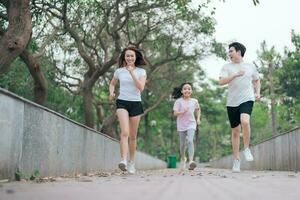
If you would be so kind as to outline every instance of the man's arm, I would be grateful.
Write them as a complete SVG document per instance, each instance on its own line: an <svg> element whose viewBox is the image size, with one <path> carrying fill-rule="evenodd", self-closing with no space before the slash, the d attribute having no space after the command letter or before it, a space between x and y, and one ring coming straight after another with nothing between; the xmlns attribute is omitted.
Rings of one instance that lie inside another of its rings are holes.
<svg viewBox="0 0 300 200"><path fill-rule="evenodd" d="M260 79L256 79L258 80L253 80L252 82L254 86L254 89L256 100L259 101L261 97L260 95L260 91L261 87Z"/></svg>
<svg viewBox="0 0 300 200"><path fill-rule="evenodd" d="M219 82L220 85L224 85L227 84L237 77L242 76L243 76L245 72L244 70L241 70L235 74L232 75L227 77L220 77Z"/></svg>

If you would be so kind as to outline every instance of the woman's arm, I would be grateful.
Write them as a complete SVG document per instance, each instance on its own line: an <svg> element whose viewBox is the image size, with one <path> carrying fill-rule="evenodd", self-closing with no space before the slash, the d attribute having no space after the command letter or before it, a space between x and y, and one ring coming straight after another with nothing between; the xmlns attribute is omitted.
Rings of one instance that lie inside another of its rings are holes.
<svg viewBox="0 0 300 200"><path fill-rule="evenodd" d="M113 77L110 83L109 88L109 101L112 101L113 100L115 96L115 92L113 91L115 91L115 87L118 82L118 79L117 79Z"/></svg>
<svg viewBox="0 0 300 200"><path fill-rule="evenodd" d="M146 81L146 76L143 76L138 79L134 73L133 70L135 69L132 67L127 67L127 69L129 72L134 81L135 84L138 89L142 92L144 89Z"/></svg>

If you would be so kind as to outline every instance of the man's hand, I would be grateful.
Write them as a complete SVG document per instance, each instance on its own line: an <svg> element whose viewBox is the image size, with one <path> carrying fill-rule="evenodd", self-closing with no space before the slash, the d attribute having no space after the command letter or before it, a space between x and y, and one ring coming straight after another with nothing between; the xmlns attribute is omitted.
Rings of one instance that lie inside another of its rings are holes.
<svg viewBox="0 0 300 200"><path fill-rule="evenodd" d="M261 95L259 94L255 94L255 98L257 102L258 100L258 103L261 99Z"/></svg>
<svg viewBox="0 0 300 200"><path fill-rule="evenodd" d="M244 75L245 73L245 71L243 70L241 70L235 74L234 77L239 77Z"/></svg>

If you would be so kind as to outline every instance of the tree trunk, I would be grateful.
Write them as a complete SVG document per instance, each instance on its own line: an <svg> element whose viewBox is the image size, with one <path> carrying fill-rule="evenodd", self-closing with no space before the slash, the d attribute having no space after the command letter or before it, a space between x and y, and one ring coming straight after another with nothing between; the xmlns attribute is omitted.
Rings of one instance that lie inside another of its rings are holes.
<svg viewBox="0 0 300 200"><path fill-rule="evenodd" d="M171 149L176 149L175 145L174 130L174 121L173 110L171 110L170 119L170 137L171 145L170 143Z"/></svg>
<svg viewBox="0 0 300 200"><path fill-rule="evenodd" d="M85 121L85 125L91 128L94 128L94 124L93 107L92 96L93 98L92 92L92 88L91 88L87 86L83 86L83 101L84 111Z"/></svg>
<svg viewBox="0 0 300 200"><path fill-rule="evenodd" d="M116 131L115 125L117 121L117 118L115 112L113 112L115 113L106 118L105 119L103 123L103 125L101 131L103 133L112 137L116 139L119 139Z"/></svg>
<svg viewBox="0 0 300 200"><path fill-rule="evenodd" d="M272 134L273 136L277 135L277 126L276 109L276 100L274 88L273 77L273 64L271 63L270 62L268 66L268 70L269 88L271 100L271 110L272 128Z"/></svg>
<svg viewBox="0 0 300 200"><path fill-rule="evenodd" d="M145 148L146 150L150 150L151 149L150 144L150 139L149 124L150 126L149 121L149 115L146 113L144 116L144 128L145 130L143 140L144 140ZM149 104L148 106L149 96L149 91L147 88L145 91L145 99L144 104L145 108L148 108Z"/></svg>
<svg viewBox="0 0 300 200"><path fill-rule="evenodd" d="M34 81L34 88L35 102L41 105L43 105L46 103L48 95L48 84L46 79L37 60L28 50L24 50L20 55L21 59L25 62Z"/></svg>
<svg viewBox="0 0 300 200"><path fill-rule="evenodd" d="M29 4L29 0L11 0L9 1L0 1L2 3L6 6L7 11L8 15L8 20L9 24L7 29L4 35L0 40L0 74L6 72L13 61L23 52L26 47L31 36L32 30L31 16Z"/></svg>
<svg viewBox="0 0 300 200"><path fill-rule="evenodd" d="M147 113L144 117L144 128L145 130L143 139L144 139L145 148L146 150L150 150L151 148L150 143L150 139L149 135L150 137L149 128L149 117Z"/></svg>

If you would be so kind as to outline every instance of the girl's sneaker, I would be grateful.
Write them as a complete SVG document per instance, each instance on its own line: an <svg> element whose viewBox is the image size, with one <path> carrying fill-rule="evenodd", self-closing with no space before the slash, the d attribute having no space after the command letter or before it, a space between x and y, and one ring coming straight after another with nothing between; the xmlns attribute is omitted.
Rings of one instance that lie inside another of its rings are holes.
<svg viewBox="0 0 300 200"><path fill-rule="evenodd" d="M180 163L180 168L183 172L185 170L186 166L186 158L183 159L185 160L181 160Z"/></svg>
<svg viewBox="0 0 300 200"><path fill-rule="evenodd" d="M127 161L126 160L122 160L122 162L121 160L118 166L122 171L127 171Z"/></svg>
<svg viewBox="0 0 300 200"><path fill-rule="evenodd" d="M195 162L194 161L190 161L189 164L189 170L194 170L196 167L197 166Z"/></svg>

